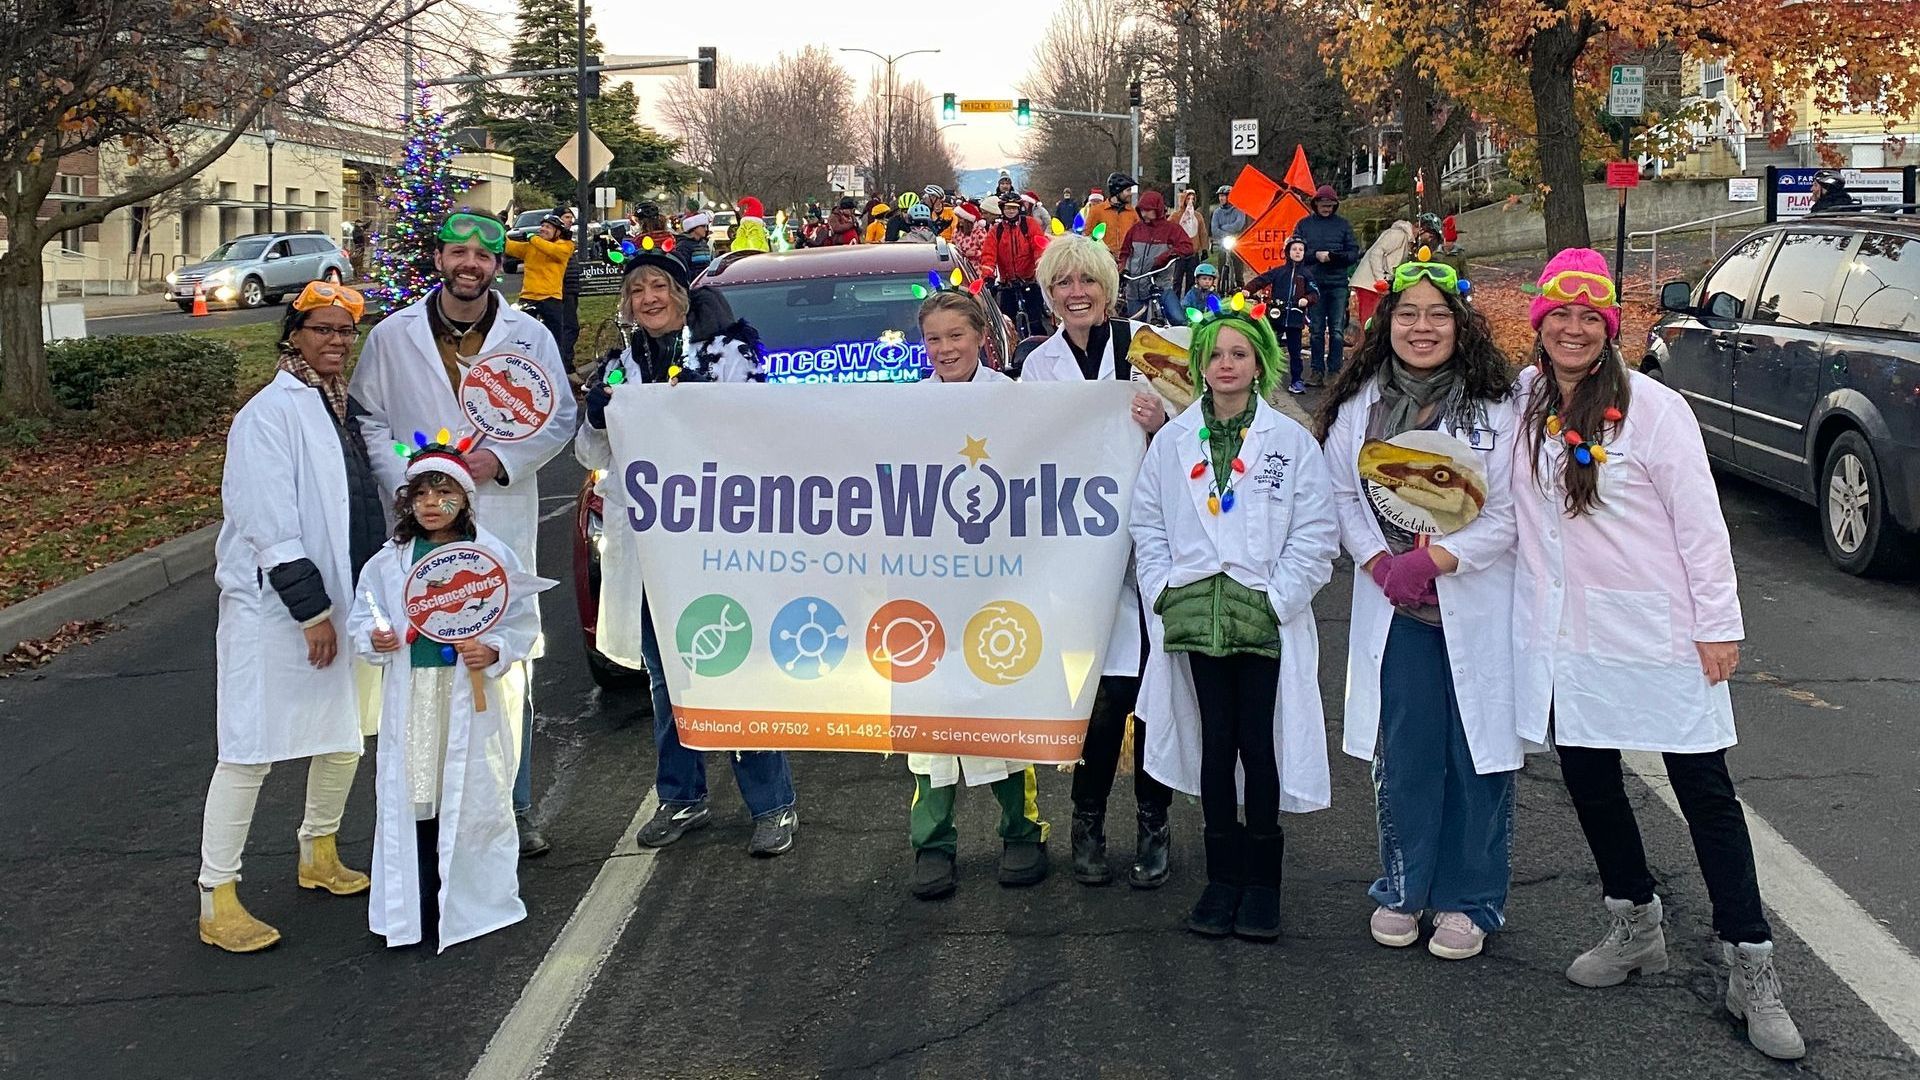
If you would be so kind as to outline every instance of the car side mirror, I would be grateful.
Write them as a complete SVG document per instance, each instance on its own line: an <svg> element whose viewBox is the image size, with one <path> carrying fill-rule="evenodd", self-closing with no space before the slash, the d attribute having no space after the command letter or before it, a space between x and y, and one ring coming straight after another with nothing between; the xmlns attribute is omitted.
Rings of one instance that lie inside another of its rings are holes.
<svg viewBox="0 0 1920 1080"><path fill-rule="evenodd" d="M1661 310L1674 313L1688 313L1691 309L1691 285L1684 281L1673 281L1665 284L1659 293L1659 306Z"/></svg>
<svg viewBox="0 0 1920 1080"><path fill-rule="evenodd" d="M1732 294L1724 292L1716 292L1708 295L1703 309L1708 318L1731 321L1738 319L1740 306L1739 302Z"/></svg>
<svg viewBox="0 0 1920 1080"><path fill-rule="evenodd" d="M265 255L266 261L272 261L280 259L283 256L278 252L270 252Z"/></svg>

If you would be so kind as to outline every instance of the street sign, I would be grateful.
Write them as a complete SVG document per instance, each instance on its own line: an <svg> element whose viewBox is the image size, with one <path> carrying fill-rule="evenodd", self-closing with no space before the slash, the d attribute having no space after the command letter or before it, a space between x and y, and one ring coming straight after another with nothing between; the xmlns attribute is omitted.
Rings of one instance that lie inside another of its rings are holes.
<svg viewBox="0 0 1920 1080"><path fill-rule="evenodd" d="M1862 204L1873 205L1899 204L1915 200L1920 173L1913 165L1841 170L1849 193ZM1814 200L1812 189L1816 167L1770 167L1768 171L1768 221L1803 216L1809 213Z"/></svg>
<svg viewBox="0 0 1920 1080"><path fill-rule="evenodd" d="M617 201L616 189L609 187L595 187L594 192L594 203L596 207L604 209L611 209Z"/></svg>
<svg viewBox="0 0 1920 1080"><path fill-rule="evenodd" d="M1170 181L1176 185L1190 184L1191 157L1187 156L1177 156L1172 158L1171 176Z"/></svg>
<svg viewBox="0 0 1920 1080"><path fill-rule="evenodd" d="M1231 154L1235 156L1256 156L1259 151L1258 119L1233 119L1230 126L1231 138Z"/></svg>
<svg viewBox="0 0 1920 1080"><path fill-rule="evenodd" d="M1611 71L1607 112L1616 117L1632 116L1636 117L1644 115L1645 66L1640 65L1613 65Z"/></svg>
<svg viewBox="0 0 1920 1080"><path fill-rule="evenodd" d="M1009 113L1015 111L1015 102L1010 99L961 99L958 103L959 113L967 114Z"/></svg>
<svg viewBox="0 0 1920 1080"><path fill-rule="evenodd" d="M613 154L597 136L589 131L589 160L591 176L597 176L608 168L613 160ZM555 158L569 174L581 179L577 174L579 153L579 143L577 132L555 153Z"/></svg>
<svg viewBox="0 0 1920 1080"><path fill-rule="evenodd" d="M854 165L831 165L828 176L829 186L836 191L845 193L850 191L854 185Z"/></svg>
<svg viewBox="0 0 1920 1080"><path fill-rule="evenodd" d="M1638 163L1633 161L1612 161L1607 163L1606 184L1609 188L1628 189L1637 187L1640 179L1640 169Z"/></svg>

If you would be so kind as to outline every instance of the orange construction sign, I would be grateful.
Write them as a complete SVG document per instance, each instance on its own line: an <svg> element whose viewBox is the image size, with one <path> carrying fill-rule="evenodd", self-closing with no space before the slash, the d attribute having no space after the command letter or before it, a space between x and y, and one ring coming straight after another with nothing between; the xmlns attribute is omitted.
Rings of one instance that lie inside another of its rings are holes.
<svg viewBox="0 0 1920 1080"><path fill-rule="evenodd" d="M1234 253L1257 273L1263 273L1281 264L1285 258L1285 246L1299 221L1308 216L1308 209L1299 197L1290 192L1281 197L1264 215L1259 216L1248 230L1240 236L1233 249Z"/></svg>
<svg viewBox="0 0 1920 1080"><path fill-rule="evenodd" d="M1294 157L1285 175L1284 181L1287 187L1300 196L1302 200L1310 200L1317 188L1303 146L1297 143Z"/></svg>
<svg viewBox="0 0 1920 1080"><path fill-rule="evenodd" d="M1274 200L1281 192L1280 186L1252 165L1246 165L1241 170L1231 188L1228 198L1230 204L1246 213L1249 217L1258 220L1273 204Z"/></svg>

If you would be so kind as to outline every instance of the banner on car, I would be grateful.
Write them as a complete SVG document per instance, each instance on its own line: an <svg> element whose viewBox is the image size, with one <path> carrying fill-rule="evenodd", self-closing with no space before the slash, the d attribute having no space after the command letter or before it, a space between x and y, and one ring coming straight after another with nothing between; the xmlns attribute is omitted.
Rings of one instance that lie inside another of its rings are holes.
<svg viewBox="0 0 1920 1080"><path fill-rule="evenodd" d="M634 545L683 745L708 750L766 749L954 753L1043 762L1077 760L1130 556L1129 508L1145 437L1129 417L1127 382L1096 383L804 386L634 386L615 394L607 417L614 460L603 485L606 542ZM601 633L633 634L641 612L607 605L601 613ZM606 560L604 573L622 573L622 561Z"/></svg>

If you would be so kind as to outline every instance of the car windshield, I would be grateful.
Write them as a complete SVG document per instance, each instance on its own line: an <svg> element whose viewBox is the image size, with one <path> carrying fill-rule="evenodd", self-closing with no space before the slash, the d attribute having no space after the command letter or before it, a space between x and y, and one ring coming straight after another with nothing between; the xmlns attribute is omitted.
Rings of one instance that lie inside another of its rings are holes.
<svg viewBox="0 0 1920 1080"><path fill-rule="evenodd" d="M922 299L914 293L926 278L906 275L876 275L719 286L735 314L755 328L765 347L769 383L911 382L923 378L931 371L915 320Z"/></svg>
<svg viewBox="0 0 1920 1080"><path fill-rule="evenodd" d="M228 242L215 249L207 258L207 262L240 261L249 261L259 259L271 241L264 239L241 239Z"/></svg>
<svg viewBox="0 0 1920 1080"><path fill-rule="evenodd" d="M513 228L518 229L530 229L538 226L550 211L544 210L524 211L516 217Z"/></svg>

